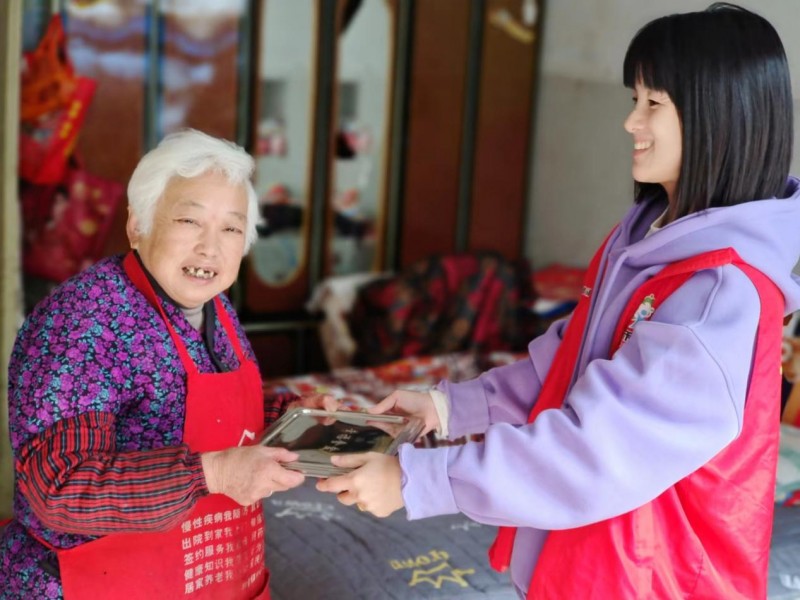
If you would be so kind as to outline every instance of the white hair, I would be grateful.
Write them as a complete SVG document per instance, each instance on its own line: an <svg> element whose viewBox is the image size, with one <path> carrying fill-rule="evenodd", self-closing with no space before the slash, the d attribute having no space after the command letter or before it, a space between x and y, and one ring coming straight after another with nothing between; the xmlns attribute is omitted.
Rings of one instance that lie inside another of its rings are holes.
<svg viewBox="0 0 800 600"><path fill-rule="evenodd" d="M172 177L192 178L212 171L223 173L232 185L244 185L248 200L244 252L246 254L257 237L256 224L259 218L257 197L250 179L255 167L253 158L241 147L227 140L216 138L194 129L185 129L166 136L155 148L144 155L137 165L128 183L127 191L129 208L139 221L140 233L147 235L151 230L156 207Z"/></svg>

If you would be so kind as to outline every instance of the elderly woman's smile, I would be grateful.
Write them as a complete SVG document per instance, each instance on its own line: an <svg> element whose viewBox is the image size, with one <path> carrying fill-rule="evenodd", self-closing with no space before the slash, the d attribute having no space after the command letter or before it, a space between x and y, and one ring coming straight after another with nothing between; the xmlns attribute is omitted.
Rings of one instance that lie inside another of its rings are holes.
<svg viewBox="0 0 800 600"><path fill-rule="evenodd" d="M211 279L217 275L215 271L209 269L205 269L198 267L185 267L184 272L193 277L196 277L202 279Z"/></svg>
<svg viewBox="0 0 800 600"><path fill-rule="evenodd" d="M186 308L198 307L232 285L238 273L245 246L245 233L247 225L247 194L244 186L231 184L224 174L212 171L193 178L172 178L156 206L151 230L143 234L135 215L129 216L128 231L132 247L137 250L146 268L162 288L175 302Z"/></svg>

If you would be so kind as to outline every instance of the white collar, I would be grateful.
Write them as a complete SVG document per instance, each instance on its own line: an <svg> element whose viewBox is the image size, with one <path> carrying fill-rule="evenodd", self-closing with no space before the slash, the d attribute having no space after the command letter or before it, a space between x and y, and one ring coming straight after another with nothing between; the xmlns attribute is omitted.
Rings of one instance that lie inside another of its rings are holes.
<svg viewBox="0 0 800 600"><path fill-rule="evenodd" d="M663 213L659 217L654 220L644 238L650 237L649 236L658 231L662 228L662 224L665 219L667 215L668 209L665 209Z"/></svg>

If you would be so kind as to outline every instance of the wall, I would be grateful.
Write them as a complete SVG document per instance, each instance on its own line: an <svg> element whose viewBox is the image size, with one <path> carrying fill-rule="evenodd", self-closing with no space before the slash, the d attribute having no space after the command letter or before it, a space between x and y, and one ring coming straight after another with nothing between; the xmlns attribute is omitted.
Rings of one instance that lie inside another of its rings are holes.
<svg viewBox="0 0 800 600"><path fill-rule="evenodd" d="M537 268L557 261L569 265L586 265L595 248L632 202L631 139L621 125L631 105L631 94L621 84L621 66L628 43L638 29L652 19L670 12L682 12L705 9L712 0L678 0L670 2L668 8L659 0L551 0L546 4L531 166L532 175L526 231L526 254ZM795 101L795 136L800 139L800 39L793 26L800 16L800 4L795 0L743 0L738 3L764 16L774 24L784 43L792 72ZM800 149L796 140L791 172L800 174Z"/></svg>

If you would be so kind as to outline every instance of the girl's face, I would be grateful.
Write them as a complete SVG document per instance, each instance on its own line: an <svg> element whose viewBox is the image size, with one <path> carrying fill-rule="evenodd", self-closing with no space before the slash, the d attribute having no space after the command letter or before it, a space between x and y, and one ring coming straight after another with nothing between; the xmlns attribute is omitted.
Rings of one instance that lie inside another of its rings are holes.
<svg viewBox="0 0 800 600"><path fill-rule="evenodd" d="M638 82L633 93L634 107L624 123L625 129L633 135L634 144L632 174L634 179L641 183L654 183L662 185L667 193L669 200L673 199L679 175L682 155L682 135L681 126L676 107L666 92L651 89Z"/></svg>

